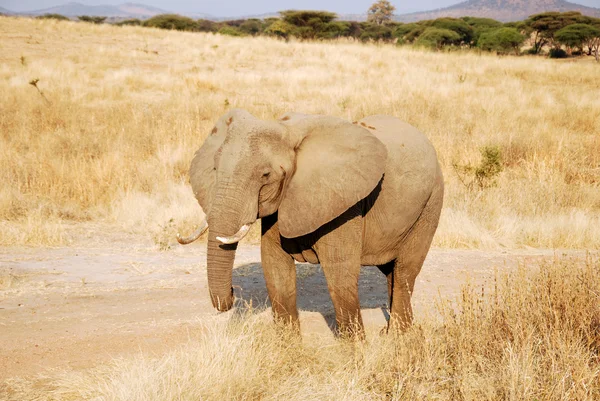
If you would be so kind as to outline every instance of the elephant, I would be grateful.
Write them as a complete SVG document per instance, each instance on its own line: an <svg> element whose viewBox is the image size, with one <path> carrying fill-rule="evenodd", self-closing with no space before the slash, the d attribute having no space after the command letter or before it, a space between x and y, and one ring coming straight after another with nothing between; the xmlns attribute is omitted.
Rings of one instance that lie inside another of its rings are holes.
<svg viewBox="0 0 600 401"><path fill-rule="evenodd" d="M414 127L392 116L376 115L354 122L331 116L287 113L278 120L262 120L241 109L233 109L218 119L210 134L193 158L189 172L192 191L208 218L193 235L185 238L177 236L181 244L193 242L208 228L207 269L209 291L213 306L221 312L233 307L232 272L237 245L255 221L261 219L261 261L274 319L300 327L296 299L296 273L295 262L321 264L335 311L337 329L340 334L364 333L358 294L358 280L361 266L376 266L386 275L390 316L385 331L394 328L403 331L410 327L413 318L411 298L416 278L421 269L437 228L443 202L444 182L436 151L428 139Z"/></svg>

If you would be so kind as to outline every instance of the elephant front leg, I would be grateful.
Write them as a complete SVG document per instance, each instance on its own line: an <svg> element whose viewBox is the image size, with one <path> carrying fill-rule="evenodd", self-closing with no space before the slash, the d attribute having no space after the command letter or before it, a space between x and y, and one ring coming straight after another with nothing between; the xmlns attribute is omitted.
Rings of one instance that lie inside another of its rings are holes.
<svg viewBox="0 0 600 401"><path fill-rule="evenodd" d="M364 328L360 309L360 305L358 293L358 280L360 272L360 260L358 263L340 262L331 262L321 261L331 298L335 309L337 329L340 336L345 337L355 337L364 338Z"/></svg>
<svg viewBox="0 0 600 401"><path fill-rule="evenodd" d="M326 225L322 230L326 233L315 243L315 249L324 272L336 315L337 330L342 337L355 337L364 338L364 328L360 308L358 288L358 282L361 266L362 240L362 216L356 211L351 209L342 216L343 224L335 226L336 220L330 227Z"/></svg>
<svg viewBox="0 0 600 401"><path fill-rule="evenodd" d="M276 322L280 322L293 325L299 331L299 318L296 301L296 269L293 257L283 250L281 244L276 215L266 217L262 219L261 256L262 265L268 293L271 301L273 314Z"/></svg>

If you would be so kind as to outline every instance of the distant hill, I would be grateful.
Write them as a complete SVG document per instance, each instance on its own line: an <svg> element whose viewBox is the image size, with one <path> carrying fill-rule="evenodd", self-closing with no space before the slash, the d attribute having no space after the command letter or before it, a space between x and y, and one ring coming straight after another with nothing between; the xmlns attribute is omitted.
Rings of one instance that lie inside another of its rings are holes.
<svg viewBox="0 0 600 401"><path fill-rule="evenodd" d="M549 11L578 11L585 15L600 17L600 9L580 5L561 0L469 0L449 7L425 12L421 12L399 15L394 18L398 21L405 22L412 22L422 20L434 19L444 17L457 17L468 16L492 18L501 21L515 21L527 19L531 15Z"/></svg>
<svg viewBox="0 0 600 401"><path fill-rule="evenodd" d="M459 17L466 16L487 17L502 21L514 21L523 20L534 14L549 11L578 11L585 15L600 17L600 9L580 5L561 0L469 0L446 8L428 11L398 15L393 19L403 22L408 22L445 17ZM173 13L172 12L154 7L136 3L126 3L119 5L106 5L90 6L75 2L71 2L66 4L49 8L19 13L0 7L0 13L11 15L38 15L54 13L63 15L72 18L82 15L97 16L106 16L112 22L129 18L147 19L159 14ZM257 18L262 19L279 16L278 12L232 17L217 17L204 13L187 12L181 14L196 19L206 19L216 21L239 19ZM366 21L366 12L362 14L338 14L338 20L355 21Z"/></svg>
<svg viewBox="0 0 600 401"><path fill-rule="evenodd" d="M109 5L90 6L75 2L71 2L66 4L49 8L19 13L27 15L39 15L57 13L69 17L73 17L82 15L97 16L132 18L148 18L160 14L167 13L167 11L157 8L140 4L132 3L127 3L113 6Z"/></svg>

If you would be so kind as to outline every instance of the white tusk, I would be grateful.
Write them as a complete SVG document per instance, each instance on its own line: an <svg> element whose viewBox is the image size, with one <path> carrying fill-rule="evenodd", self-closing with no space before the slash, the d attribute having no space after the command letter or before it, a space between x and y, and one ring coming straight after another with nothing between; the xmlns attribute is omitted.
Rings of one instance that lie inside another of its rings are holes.
<svg viewBox="0 0 600 401"><path fill-rule="evenodd" d="M197 240L208 228L208 224L206 220L204 220L200 227L191 235L187 237L181 237L179 233L177 233L177 240L180 244L185 245L193 242Z"/></svg>
<svg viewBox="0 0 600 401"><path fill-rule="evenodd" d="M233 244L238 242L245 237L249 230L251 226L251 224L247 224L243 226L242 226L238 232L232 236L230 237L223 237L217 236L216 239L225 244Z"/></svg>

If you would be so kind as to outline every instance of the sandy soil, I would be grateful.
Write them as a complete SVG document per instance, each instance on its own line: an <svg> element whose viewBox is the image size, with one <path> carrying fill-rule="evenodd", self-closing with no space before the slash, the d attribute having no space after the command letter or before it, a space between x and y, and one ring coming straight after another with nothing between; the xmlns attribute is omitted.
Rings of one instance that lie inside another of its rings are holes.
<svg viewBox="0 0 600 401"><path fill-rule="evenodd" d="M36 375L51 369L79 369L91 367L114 358L141 352L147 355L158 355L192 338L208 319L226 320L250 305L264 307L268 300L260 263L260 248L253 245L241 245L237 253L233 280L238 299L236 311L218 315L211 306L208 296L206 277L206 245L201 243L184 247L177 245L163 253L144 240L127 238L100 243L94 241L70 247L52 249L0 248L0 382L10 377ZM552 251L502 251L432 250L418 279L413 300L417 320L430 309L436 298L452 299L459 294L460 288L468 279L478 284L491 283L495 272L513 268L520 263L533 263L557 254ZM298 306L303 311L301 317L303 335L322 334L330 336L334 319L333 310L322 271L318 265L298 265ZM385 325L387 293L385 278L375 267L364 267L360 280L360 295L365 323L370 329L381 329Z"/></svg>

